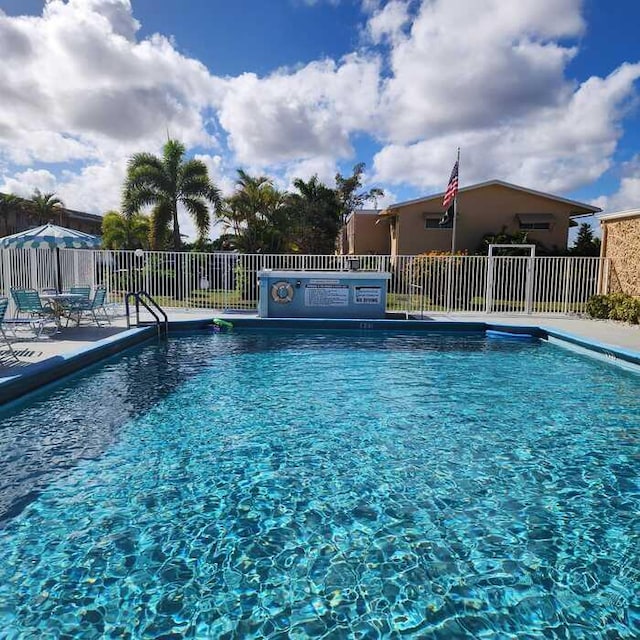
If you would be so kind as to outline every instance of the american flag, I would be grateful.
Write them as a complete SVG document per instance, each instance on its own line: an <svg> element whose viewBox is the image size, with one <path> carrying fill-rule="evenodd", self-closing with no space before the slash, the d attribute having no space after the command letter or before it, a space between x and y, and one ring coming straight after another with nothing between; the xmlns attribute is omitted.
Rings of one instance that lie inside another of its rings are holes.
<svg viewBox="0 0 640 640"><path fill-rule="evenodd" d="M446 211L453 201L457 194L458 190L458 161L456 161L453 167L449 181L446 190L443 201L443 207Z"/></svg>

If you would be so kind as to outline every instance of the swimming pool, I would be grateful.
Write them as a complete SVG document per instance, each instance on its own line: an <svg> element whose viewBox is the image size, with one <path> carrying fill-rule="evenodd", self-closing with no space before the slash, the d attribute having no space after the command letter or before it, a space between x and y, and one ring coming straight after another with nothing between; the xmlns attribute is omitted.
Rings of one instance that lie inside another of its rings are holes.
<svg viewBox="0 0 640 640"><path fill-rule="evenodd" d="M637 585L640 559L640 377L547 344L489 341L482 335L467 336L340 332L332 333L248 332L188 335L138 347L25 403L0 413L0 498L2 561L0 565L0 628L2 637L326 638L429 637L635 637L640 625Z"/></svg>

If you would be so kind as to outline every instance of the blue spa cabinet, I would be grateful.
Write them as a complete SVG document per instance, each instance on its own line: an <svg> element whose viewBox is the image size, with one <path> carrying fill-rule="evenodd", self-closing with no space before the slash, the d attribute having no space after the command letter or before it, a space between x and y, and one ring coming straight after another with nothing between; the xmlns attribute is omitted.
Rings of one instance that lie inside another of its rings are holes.
<svg viewBox="0 0 640 640"><path fill-rule="evenodd" d="M392 276L389 272L347 271L298 271L262 270L258 272L259 292L258 315L262 318L331 318L380 319L385 317L388 282Z"/></svg>

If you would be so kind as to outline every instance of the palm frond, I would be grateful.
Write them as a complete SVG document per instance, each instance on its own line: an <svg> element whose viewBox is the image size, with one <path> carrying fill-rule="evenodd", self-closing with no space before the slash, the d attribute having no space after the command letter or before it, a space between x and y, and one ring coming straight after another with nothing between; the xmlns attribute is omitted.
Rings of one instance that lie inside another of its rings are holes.
<svg viewBox="0 0 640 640"><path fill-rule="evenodd" d="M172 212L169 203L162 202L154 207L151 217L150 232L150 244L152 249L157 250L164 249L166 246L172 220Z"/></svg>
<svg viewBox="0 0 640 640"><path fill-rule="evenodd" d="M163 193L159 193L157 189L142 185L137 187L126 190L123 196L122 209L125 216L130 216L135 214L145 207L155 206L164 201Z"/></svg>
<svg viewBox="0 0 640 640"><path fill-rule="evenodd" d="M204 201L198 198L182 198L181 202L194 221L199 234L202 238L207 235L210 228L210 217L209 210Z"/></svg>

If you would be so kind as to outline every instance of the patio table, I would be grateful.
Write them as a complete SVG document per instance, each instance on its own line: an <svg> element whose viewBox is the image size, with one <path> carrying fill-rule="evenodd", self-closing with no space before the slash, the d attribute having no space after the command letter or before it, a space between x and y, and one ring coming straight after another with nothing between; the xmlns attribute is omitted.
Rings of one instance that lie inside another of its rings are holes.
<svg viewBox="0 0 640 640"><path fill-rule="evenodd" d="M57 329L56 333L61 331L61 319L65 312L69 310L68 304L75 301L79 301L86 298L83 294L61 293L44 293L39 296L43 301L48 302L52 310Z"/></svg>

